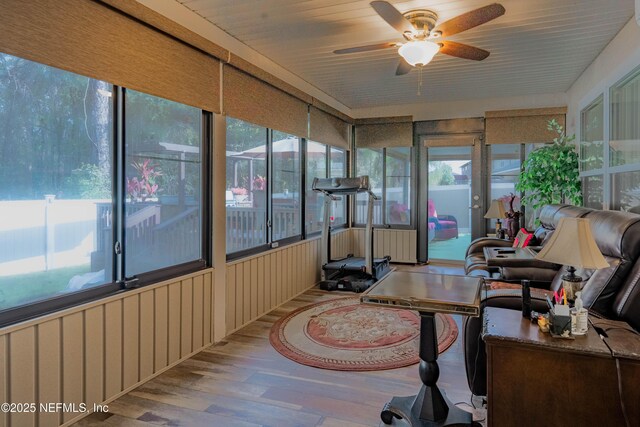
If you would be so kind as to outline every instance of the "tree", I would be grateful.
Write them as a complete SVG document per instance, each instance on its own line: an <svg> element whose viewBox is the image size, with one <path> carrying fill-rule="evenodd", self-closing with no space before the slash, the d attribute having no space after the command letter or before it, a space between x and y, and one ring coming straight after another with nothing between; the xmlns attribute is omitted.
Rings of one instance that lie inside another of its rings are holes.
<svg viewBox="0 0 640 427"><path fill-rule="evenodd" d="M88 79L84 101L85 113L85 129L87 133L87 137L91 140L95 154L94 157L102 174L110 174L111 166L110 125L110 99L109 94L112 90L108 83L92 79Z"/></svg>
<svg viewBox="0 0 640 427"><path fill-rule="evenodd" d="M429 161L429 167L428 180L429 184L434 186L439 185L453 185L455 182L455 176L454 178L452 167L447 163L439 161Z"/></svg>

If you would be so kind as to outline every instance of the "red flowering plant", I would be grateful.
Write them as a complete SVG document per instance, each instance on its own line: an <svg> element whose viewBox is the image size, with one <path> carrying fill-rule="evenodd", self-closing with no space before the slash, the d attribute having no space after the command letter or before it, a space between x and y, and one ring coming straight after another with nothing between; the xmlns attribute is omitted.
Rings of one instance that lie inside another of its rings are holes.
<svg viewBox="0 0 640 427"><path fill-rule="evenodd" d="M248 194L248 190L242 187L234 187L230 189L233 195L246 195Z"/></svg>
<svg viewBox="0 0 640 427"><path fill-rule="evenodd" d="M253 190L265 190L266 188L266 178L262 176L258 175L254 178L253 183Z"/></svg>
<svg viewBox="0 0 640 427"><path fill-rule="evenodd" d="M127 177L127 193L131 200L143 202L150 198L155 197L158 192L160 191L157 182L157 178L163 175L156 165L151 164L151 159L147 159L142 162L133 162L131 166L141 175L130 178Z"/></svg>

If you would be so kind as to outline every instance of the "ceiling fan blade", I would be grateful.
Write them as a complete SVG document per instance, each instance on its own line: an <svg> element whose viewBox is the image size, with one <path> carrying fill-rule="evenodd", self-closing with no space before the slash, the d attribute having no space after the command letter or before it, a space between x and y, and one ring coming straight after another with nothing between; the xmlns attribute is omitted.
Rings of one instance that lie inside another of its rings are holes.
<svg viewBox="0 0 640 427"><path fill-rule="evenodd" d="M385 43L380 43L376 44L357 47L350 48L340 49L334 51L335 54L345 54L363 52L389 48L393 47L397 47L397 43L393 42L387 42Z"/></svg>
<svg viewBox="0 0 640 427"><path fill-rule="evenodd" d="M412 33L415 29L411 23L393 6L389 3L385 1L373 1L369 4L378 14L384 20L395 29L401 33L408 31Z"/></svg>
<svg viewBox="0 0 640 427"><path fill-rule="evenodd" d="M395 74L396 76L400 75L404 75L408 73L412 70L413 66L408 63L404 58L400 58L397 69Z"/></svg>
<svg viewBox="0 0 640 427"><path fill-rule="evenodd" d="M455 42L449 41L440 41L441 47L439 52L444 54L460 58L473 60L480 61L486 59L491 53L482 49L467 45Z"/></svg>
<svg viewBox="0 0 640 427"><path fill-rule="evenodd" d="M442 37L446 37L457 34L483 24L499 17L505 13L505 9L502 5L495 3L471 11L458 16L447 21L437 26L434 30L441 32Z"/></svg>

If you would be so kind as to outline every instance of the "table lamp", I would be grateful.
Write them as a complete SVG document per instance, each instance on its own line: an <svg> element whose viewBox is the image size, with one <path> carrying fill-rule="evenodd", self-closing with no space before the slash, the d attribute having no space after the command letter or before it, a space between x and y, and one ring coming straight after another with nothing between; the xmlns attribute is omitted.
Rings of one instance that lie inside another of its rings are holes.
<svg viewBox="0 0 640 427"><path fill-rule="evenodd" d="M491 219L496 219L496 236L503 238L504 234L502 227L501 219L503 219L506 217L506 213L503 202L499 200L493 199L488 210L484 216L484 218Z"/></svg>
<svg viewBox="0 0 640 427"><path fill-rule="evenodd" d="M567 266L567 274L562 276L563 284L567 298L573 300L576 291L583 279L575 275L576 267L588 269L601 269L609 266L599 249L593 237L588 218L561 218L555 230L549 240L535 257L537 259Z"/></svg>

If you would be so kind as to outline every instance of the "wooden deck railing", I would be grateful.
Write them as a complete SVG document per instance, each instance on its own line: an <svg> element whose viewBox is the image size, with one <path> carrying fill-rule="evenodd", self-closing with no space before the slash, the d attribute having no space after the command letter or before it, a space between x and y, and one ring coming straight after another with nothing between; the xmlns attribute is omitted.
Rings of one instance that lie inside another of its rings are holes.
<svg viewBox="0 0 640 427"><path fill-rule="evenodd" d="M356 200L356 214L355 218L356 222L361 223L365 223L367 216L367 207L368 201L364 200ZM383 209L381 200L375 200L373 208L373 224L382 224L382 209Z"/></svg>
<svg viewBox="0 0 640 427"><path fill-rule="evenodd" d="M226 224L227 228L226 237L226 243L227 253L231 253L236 252L265 244L267 235L266 218L266 209L253 207L226 207ZM272 240L277 241L300 233L300 211L296 208L290 208L274 207L273 213L272 232L273 233Z"/></svg>
<svg viewBox="0 0 640 427"><path fill-rule="evenodd" d="M201 246L195 243L200 241L200 211L199 207L192 207L172 218L156 226L153 231L155 245L164 256L165 262L165 266L169 263L179 263L199 259L201 256Z"/></svg>
<svg viewBox="0 0 640 427"><path fill-rule="evenodd" d="M165 221L161 221L162 205L147 205L136 211L128 208L130 213L126 219L127 256L142 254L153 255L149 252L155 248L160 250L163 254L153 254L173 262L181 262L197 258L199 249L193 242L199 239L200 225L200 208L193 207ZM226 242L227 254L266 244L267 234L266 209L257 207L226 207ZM272 240L277 241L300 233L300 211L296 208L274 207L272 229ZM98 204L98 248L103 248L105 257L109 257L113 248L106 248L106 243L111 241L110 237L112 220L110 204Z"/></svg>
<svg viewBox="0 0 640 427"><path fill-rule="evenodd" d="M266 208L242 207L226 207L226 247L227 253L231 253L261 245L266 243Z"/></svg>

